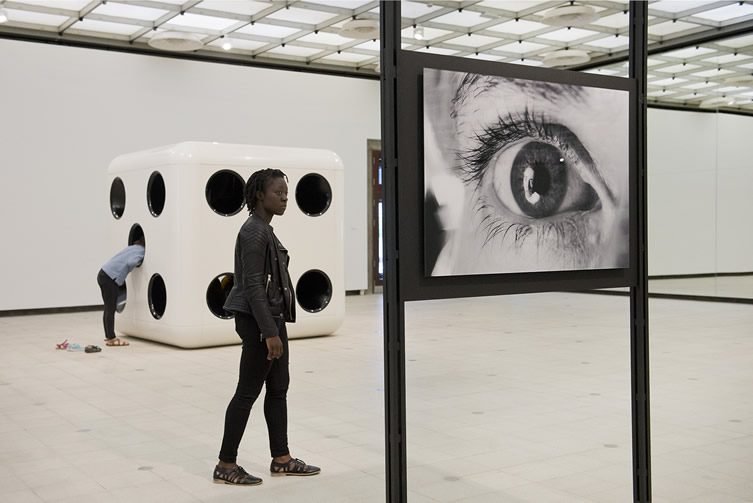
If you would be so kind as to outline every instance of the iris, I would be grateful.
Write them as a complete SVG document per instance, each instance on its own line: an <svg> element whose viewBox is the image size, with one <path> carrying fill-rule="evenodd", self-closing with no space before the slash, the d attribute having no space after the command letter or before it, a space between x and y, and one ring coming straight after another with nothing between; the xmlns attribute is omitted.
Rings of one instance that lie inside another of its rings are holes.
<svg viewBox="0 0 753 503"><path fill-rule="evenodd" d="M567 191L568 181L568 168L557 147L543 143L532 141L522 147L515 158L510 173L510 180L513 197L525 215L532 218L540 218L547 217L555 213L560 207Z"/></svg>

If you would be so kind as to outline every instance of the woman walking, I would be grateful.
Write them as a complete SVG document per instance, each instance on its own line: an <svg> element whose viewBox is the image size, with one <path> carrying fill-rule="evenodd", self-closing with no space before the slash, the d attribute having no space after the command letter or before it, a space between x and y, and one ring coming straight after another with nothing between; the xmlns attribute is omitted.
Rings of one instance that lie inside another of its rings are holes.
<svg viewBox="0 0 753 503"><path fill-rule="evenodd" d="M225 310L234 313L236 331L243 341L238 384L235 393L226 410L224 432L218 463L213 472L214 483L241 485L256 485L262 483L262 479L247 473L236 461L238 448L249 418L250 411L262 388L266 384L264 410L272 459L270 469L271 475L317 475L321 470L291 456L287 445L287 405L286 398L289 382L288 341L285 322L295 322L295 300L288 269L289 257L287 251L276 237L270 224L274 215L282 216L286 209L288 197L287 177L282 171L275 169L263 169L252 174L245 186L245 198L250 215L239 231L235 246L234 285L224 306Z"/></svg>

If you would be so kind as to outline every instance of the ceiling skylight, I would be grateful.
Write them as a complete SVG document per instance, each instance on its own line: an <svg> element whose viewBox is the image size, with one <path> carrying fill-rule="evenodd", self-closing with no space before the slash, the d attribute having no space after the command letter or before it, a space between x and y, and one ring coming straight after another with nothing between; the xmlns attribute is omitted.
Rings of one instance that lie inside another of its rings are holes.
<svg viewBox="0 0 753 503"><path fill-rule="evenodd" d="M88 31L97 32L105 34L124 35L124 36L131 35L142 29L143 27L134 25L130 25L118 23L114 23L84 19L73 24L70 28L70 30L77 31Z"/></svg>
<svg viewBox="0 0 753 503"><path fill-rule="evenodd" d="M239 33L279 39L298 33L297 29L280 26L276 26L257 22L253 25L247 25L235 31L235 33Z"/></svg>
<svg viewBox="0 0 753 503"><path fill-rule="evenodd" d="M753 5L745 3L741 5L739 2L734 4L719 8L694 14L694 16L703 19L707 19L715 21L727 21L741 18L747 16L753 15Z"/></svg>
<svg viewBox="0 0 753 503"><path fill-rule="evenodd" d="M279 20L290 21L312 25L317 25L337 15L326 12L321 12L313 10L292 7L288 9L282 9L269 15L269 19L275 19Z"/></svg>
<svg viewBox="0 0 753 503"><path fill-rule="evenodd" d="M175 16L166 23L165 27L176 26L187 28L194 28L209 32L221 32L229 28L234 25L239 23L238 20L209 16L186 13L187 14Z"/></svg>
<svg viewBox="0 0 753 503"><path fill-rule="evenodd" d="M113 2L109 2L98 6L92 11L93 14L140 20L147 21L155 21L170 11L165 10Z"/></svg>

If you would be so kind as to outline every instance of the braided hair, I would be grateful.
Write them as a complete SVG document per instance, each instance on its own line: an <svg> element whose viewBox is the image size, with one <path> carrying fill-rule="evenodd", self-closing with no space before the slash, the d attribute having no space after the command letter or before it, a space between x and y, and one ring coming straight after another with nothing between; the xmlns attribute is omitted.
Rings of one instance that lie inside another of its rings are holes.
<svg viewBox="0 0 753 503"><path fill-rule="evenodd" d="M251 175L246 183L244 191L245 201L250 215L254 212L257 199L255 195L259 192L264 192L272 179L279 178L283 178L287 183L288 179L287 176L281 170L277 169L268 168L266 169L258 170Z"/></svg>

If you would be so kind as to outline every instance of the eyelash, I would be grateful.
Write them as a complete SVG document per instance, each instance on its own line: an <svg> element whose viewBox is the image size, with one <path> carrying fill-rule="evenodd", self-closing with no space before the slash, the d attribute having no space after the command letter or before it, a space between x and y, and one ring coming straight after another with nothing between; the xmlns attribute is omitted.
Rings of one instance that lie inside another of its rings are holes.
<svg viewBox="0 0 753 503"><path fill-rule="evenodd" d="M465 183L473 182L480 183L490 162L499 151L506 146L519 140L526 138L542 140L558 144L556 136L552 134L552 125L548 123L543 115L537 115L531 112L527 108L516 114L508 114L506 118L500 117L494 125L484 127L483 132L476 135L476 146L466 153L460 151L456 154L461 163L456 169Z"/></svg>

